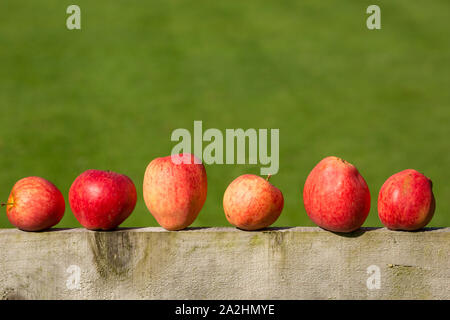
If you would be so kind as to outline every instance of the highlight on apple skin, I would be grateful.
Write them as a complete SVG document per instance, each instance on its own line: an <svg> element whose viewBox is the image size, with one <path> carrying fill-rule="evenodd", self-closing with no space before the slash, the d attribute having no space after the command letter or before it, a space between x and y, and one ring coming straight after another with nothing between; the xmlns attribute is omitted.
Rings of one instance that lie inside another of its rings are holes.
<svg viewBox="0 0 450 320"><path fill-rule="evenodd" d="M335 232L351 232L360 228L366 219L370 210L371 199L369 189L366 182L355 166L340 158L331 156L325 158L319 162L309 174L305 183L303 193L303 200L306 211L310 219L316 224L324 229Z"/></svg>
<svg viewBox="0 0 450 320"><path fill-rule="evenodd" d="M137 199L137 195L135 186L131 179L125 175L110 171L94 170L91 169L84 172L75 179L69 191L69 203L73 213L81 225L90 230L113 230L126 220L133 211L135 207Z"/></svg>
<svg viewBox="0 0 450 320"><path fill-rule="evenodd" d="M435 209L435 199L432 190L432 181L424 175L413 169L408 169L397 173L388 178L383 185L380 190L378 198L378 214L381 221L386 228L393 230L399 230L412 231L420 229L426 226L432 219Z"/></svg>
<svg viewBox="0 0 450 320"><path fill-rule="evenodd" d="M65 203L63 195L55 185L46 179L39 177L28 177L17 181L13 187L7 202L5 205L6 209L7 217L11 224L20 229L26 231L40 231L45 230L59 223L63 216L65 211Z"/></svg>
<svg viewBox="0 0 450 320"><path fill-rule="evenodd" d="M206 200L207 194L207 177L205 168L198 158L191 154L185 153L174 156L179 158L179 162L173 160L172 156L157 158L151 161L147 167L145 172L143 184L143 194L145 203L149 211L160 225L167 230L181 230L186 228L194 222L202 208Z"/></svg>
<svg viewBox="0 0 450 320"><path fill-rule="evenodd" d="M247 230L256 230L265 228L273 224L279 217L282 211L284 204L284 200L282 192L268 181L270 176L266 179L256 175L250 174L245 174L232 181L224 193L223 202L224 211L227 219L231 224L240 229Z"/></svg>

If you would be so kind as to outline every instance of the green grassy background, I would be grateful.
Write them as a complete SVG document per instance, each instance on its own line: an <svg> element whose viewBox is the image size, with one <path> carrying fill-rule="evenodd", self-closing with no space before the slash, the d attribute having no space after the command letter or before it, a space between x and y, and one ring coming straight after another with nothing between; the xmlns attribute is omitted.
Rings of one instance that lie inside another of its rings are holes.
<svg viewBox="0 0 450 320"><path fill-rule="evenodd" d="M66 8L72 1L25 1L1 0L0 6L0 196L5 202L15 181L30 175L42 176L55 183L67 198L69 187L78 174L90 168L107 169L126 174L134 180L139 194L136 210L122 226L156 226L156 222L145 207L142 196L142 181L145 168L152 158L169 155L175 143L170 141L171 132L177 128L193 129L193 120L203 120L203 128L280 128L280 172L270 180L284 192L285 208L275 226L313 225L303 209L301 190L308 173L321 158L330 155L339 156L356 165L368 183L372 193L372 209L364 226L380 226L376 209L376 200L379 189L386 178L402 169L415 168L433 179L437 208L430 226L450 226L450 33L449 22L450 2L446 0L422 1L242 1L176 0L146 1L75 1L82 9L82 31L70 31L65 28ZM193 226L228 226L222 208L223 191L233 179L244 173L259 173L259 167L251 165L211 165L206 167L209 187L207 202ZM382 29L371 31L366 28L366 9L371 3L381 6ZM59 227L79 227L67 203L67 211ZM2 208L0 227L10 227Z"/></svg>

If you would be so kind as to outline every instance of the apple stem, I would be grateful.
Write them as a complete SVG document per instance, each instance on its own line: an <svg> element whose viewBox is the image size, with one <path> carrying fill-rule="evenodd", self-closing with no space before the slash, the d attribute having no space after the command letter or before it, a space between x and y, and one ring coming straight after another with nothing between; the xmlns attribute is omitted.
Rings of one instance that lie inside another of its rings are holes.
<svg viewBox="0 0 450 320"><path fill-rule="evenodd" d="M12 205L14 204L12 203L2 203L0 204L3 208L3 206Z"/></svg>
<svg viewBox="0 0 450 320"><path fill-rule="evenodd" d="M268 182L269 180L270 179L272 175L270 174L269 174L266 179Z"/></svg>

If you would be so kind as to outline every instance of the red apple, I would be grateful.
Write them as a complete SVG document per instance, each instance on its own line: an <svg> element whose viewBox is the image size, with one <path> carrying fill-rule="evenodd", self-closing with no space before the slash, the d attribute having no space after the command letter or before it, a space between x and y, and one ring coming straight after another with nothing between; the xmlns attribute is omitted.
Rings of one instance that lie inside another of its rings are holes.
<svg viewBox="0 0 450 320"><path fill-rule="evenodd" d="M207 177L205 168L196 157L190 154L181 154L179 155L157 158L150 162L146 169L143 184L143 192L144 200L148 209L153 216L162 227L168 230L180 230L185 228L192 224L198 215L205 202L207 194ZM178 156L180 161L175 161Z"/></svg>
<svg viewBox="0 0 450 320"><path fill-rule="evenodd" d="M38 177L27 177L18 181L13 187L6 205L6 211L8 219L13 225L22 230L29 231L41 231L49 228L57 224L63 217L65 209L65 202L62 194L57 187L48 180Z"/></svg>
<svg viewBox="0 0 450 320"><path fill-rule="evenodd" d="M268 227L276 221L280 215L282 211L284 203L284 199L281 191L268 182L270 175L267 179L251 174L245 174L235 179L226 189L223 200L223 205L226 217L230 223L238 228L246 230L256 230Z"/></svg>
<svg viewBox="0 0 450 320"><path fill-rule="evenodd" d="M125 175L109 171L93 170L87 170L76 178L71 187L69 193L69 202L73 213L81 225L90 230L110 230L114 229L127 219L134 209L136 204L137 198L136 189L134 184L130 178Z"/></svg>
<svg viewBox="0 0 450 320"><path fill-rule="evenodd" d="M319 162L310 173L305 183L303 193L303 199L306 212L313 222L319 226L325 229L336 232L351 232L361 227L367 217L370 210L370 194L369 189L364 179L358 171L356 167L344 160L336 157L327 157Z"/></svg>
<svg viewBox="0 0 450 320"><path fill-rule="evenodd" d="M388 228L394 230L406 230L410 231L420 229L426 226L432 219L435 209L435 199L432 190L432 181L422 174L412 169L408 169L393 175L387 179L380 190L378 200L378 212L381 222Z"/></svg>

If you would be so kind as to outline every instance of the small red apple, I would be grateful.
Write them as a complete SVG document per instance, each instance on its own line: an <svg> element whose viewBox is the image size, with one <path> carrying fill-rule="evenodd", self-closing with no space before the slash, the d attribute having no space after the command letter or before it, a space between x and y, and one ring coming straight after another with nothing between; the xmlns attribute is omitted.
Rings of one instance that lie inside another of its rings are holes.
<svg viewBox="0 0 450 320"><path fill-rule="evenodd" d="M110 230L114 229L127 219L134 209L136 204L137 198L136 189L134 184L130 178L124 175L109 171L95 170L87 170L76 178L69 191L69 201L71 209L79 223L89 230Z"/></svg>
<svg viewBox="0 0 450 320"><path fill-rule="evenodd" d="M223 205L226 217L230 223L238 228L246 230L256 230L268 227L276 221L280 215L282 211L284 203L284 199L281 191L268 182L270 175L267 179L251 174L245 174L235 179L226 189L223 200Z"/></svg>
<svg viewBox="0 0 450 320"><path fill-rule="evenodd" d="M18 228L25 231L41 231L49 228L57 224L63 217L65 209L65 203L63 195L56 186L49 181L39 177L28 177L20 180L14 185L6 204L6 211L9 221Z"/></svg>
<svg viewBox="0 0 450 320"><path fill-rule="evenodd" d="M180 230L185 228L192 224L197 217L205 202L207 194L207 177L205 168L196 157L190 154L182 154L178 155L157 158L150 162L146 169L143 184L143 192L144 200L149 211L160 225L167 230Z"/></svg>
<svg viewBox="0 0 450 320"><path fill-rule="evenodd" d="M427 225L432 219L435 209L435 199L432 190L432 181L424 175L412 169L407 169L393 175L387 179L380 190L378 200L378 211L379 217L384 226L393 230L405 230L409 231L421 229Z"/></svg>
<svg viewBox="0 0 450 320"><path fill-rule="evenodd" d="M370 194L369 189L364 179L358 171L356 167L344 160L336 157L327 157L319 162L310 173L305 183L303 193L303 199L306 212L313 222L319 226L325 229L336 232L351 232L361 227L367 217L370 210Z"/></svg>

